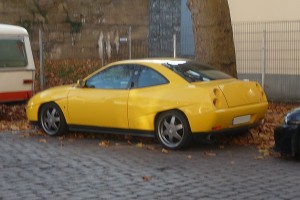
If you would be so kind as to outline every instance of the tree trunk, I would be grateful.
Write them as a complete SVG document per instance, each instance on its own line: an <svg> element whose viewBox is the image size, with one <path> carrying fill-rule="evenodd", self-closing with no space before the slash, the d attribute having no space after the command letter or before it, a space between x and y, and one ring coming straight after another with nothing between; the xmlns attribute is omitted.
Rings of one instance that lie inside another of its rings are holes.
<svg viewBox="0 0 300 200"><path fill-rule="evenodd" d="M228 1L226 0L188 0L187 5L191 12L192 16L193 24L193 28L195 43L195 53L196 59L202 63L210 65L221 70L222 71L235 77L237 77L236 64L235 51L233 39L233 35L230 15Z"/></svg>

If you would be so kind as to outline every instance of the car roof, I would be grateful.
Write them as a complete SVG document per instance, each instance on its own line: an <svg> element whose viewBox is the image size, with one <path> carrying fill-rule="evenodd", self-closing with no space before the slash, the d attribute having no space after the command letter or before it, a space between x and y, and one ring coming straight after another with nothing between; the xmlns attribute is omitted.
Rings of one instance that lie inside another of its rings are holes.
<svg viewBox="0 0 300 200"><path fill-rule="evenodd" d="M0 24L0 35L8 35L6 36L13 35L22 35L27 36L28 34L27 30L24 28L19 26L13 25L4 24Z"/></svg>
<svg viewBox="0 0 300 200"><path fill-rule="evenodd" d="M100 68L96 71L88 76L84 78L84 80L88 80L87 79L100 71L104 70L107 68L111 67L111 66L128 64L137 65L144 65L148 67L152 68L159 71L160 73L165 74L163 75L169 74L168 77L169 78L174 80L178 75L169 70L167 67L163 67L162 64L166 63L170 63L175 62L178 64L180 64L182 62L186 63L184 62L194 61L190 59L180 58L142 58L144 59L139 59L123 60L110 63ZM182 78L183 81L186 82L187 81Z"/></svg>
<svg viewBox="0 0 300 200"><path fill-rule="evenodd" d="M110 65L121 64L138 64L147 63L156 64L173 63L177 63L191 61L190 59L180 58L143 58L145 59L140 59L124 60L115 62L110 64Z"/></svg>

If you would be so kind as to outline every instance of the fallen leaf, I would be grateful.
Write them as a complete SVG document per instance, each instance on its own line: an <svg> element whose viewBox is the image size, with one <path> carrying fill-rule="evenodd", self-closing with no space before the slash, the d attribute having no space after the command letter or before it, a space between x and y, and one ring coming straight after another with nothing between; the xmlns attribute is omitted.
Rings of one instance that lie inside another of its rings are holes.
<svg viewBox="0 0 300 200"><path fill-rule="evenodd" d="M100 147L107 148L109 145L109 141L105 140L104 140L100 142L99 145Z"/></svg>
<svg viewBox="0 0 300 200"><path fill-rule="evenodd" d="M281 153L272 151L270 154L272 156L276 158L280 158L281 157Z"/></svg>
<svg viewBox="0 0 300 200"><path fill-rule="evenodd" d="M143 181L146 182L150 181L151 179L151 177L149 176L143 176Z"/></svg>
<svg viewBox="0 0 300 200"><path fill-rule="evenodd" d="M143 143L139 142L141 143L137 143L136 146L136 147L141 148L144 146Z"/></svg>
<svg viewBox="0 0 300 200"><path fill-rule="evenodd" d="M268 150L266 150L263 155L265 157L270 156L270 151Z"/></svg>
<svg viewBox="0 0 300 200"><path fill-rule="evenodd" d="M64 136L61 136L57 138L60 140L64 140L65 139Z"/></svg>
<svg viewBox="0 0 300 200"><path fill-rule="evenodd" d="M38 140L40 141L38 142L43 143L47 143L47 140L43 138Z"/></svg>
<svg viewBox="0 0 300 200"><path fill-rule="evenodd" d="M20 137L27 138L31 135L28 133L23 133L25 134L21 134Z"/></svg>
<svg viewBox="0 0 300 200"><path fill-rule="evenodd" d="M13 131L17 131L21 129L17 126L18 125L13 124L10 126L10 129Z"/></svg>
<svg viewBox="0 0 300 200"><path fill-rule="evenodd" d="M169 151L168 150L163 148L162 151L162 153L169 153Z"/></svg>
<svg viewBox="0 0 300 200"><path fill-rule="evenodd" d="M264 149L258 149L258 152L262 154L267 150Z"/></svg>
<svg viewBox="0 0 300 200"><path fill-rule="evenodd" d="M153 151L156 149L152 146L147 146L147 148L145 149Z"/></svg>
<svg viewBox="0 0 300 200"><path fill-rule="evenodd" d="M216 155L216 153L212 152L206 152L208 151L204 152L204 153L206 156L215 157Z"/></svg>
<svg viewBox="0 0 300 200"><path fill-rule="evenodd" d="M261 160L265 158L262 156L257 156L253 158L257 159L255 160Z"/></svg>

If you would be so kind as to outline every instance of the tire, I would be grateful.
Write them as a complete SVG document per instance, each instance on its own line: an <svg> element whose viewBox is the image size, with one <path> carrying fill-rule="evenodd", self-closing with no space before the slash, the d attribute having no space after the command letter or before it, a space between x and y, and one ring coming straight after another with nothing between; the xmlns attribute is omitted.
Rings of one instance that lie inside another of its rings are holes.
<svg viewBox="0 0 300 200"><path fill-rule="evenodd" d="M39 113L39 123L44 132L51 136L57 136L62 134L66 132L67 130L67 125L63 114L61 110L57 104L53 103L47 103L41 107L41 109Z"/></svg>
<svg viewBox="0 0 300 200"><path fill-rule="evenodd" d="M296 148L297 146L296 154L296 156L295 154L296 158L300 159L300 130L298 130L297 135L297 143Z"/></svg>
<svg viewBox="0 0 300 200"><path fill-rule="evenodd" d="M181 113L177 111L170 111L162 113L157 117L157 119L155 124L156 130L156 134L159 141L166 148L174 150L187 148L189 146L191 138L191 134L190 127L188 121L185 116Z"/></svg>

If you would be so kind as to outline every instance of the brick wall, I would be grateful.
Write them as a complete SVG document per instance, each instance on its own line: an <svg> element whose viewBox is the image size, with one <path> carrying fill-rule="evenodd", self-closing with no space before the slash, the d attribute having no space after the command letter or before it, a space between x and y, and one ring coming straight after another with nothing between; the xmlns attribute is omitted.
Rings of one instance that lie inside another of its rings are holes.
<svg viewBox="0 0 300 200"><path fill-rule="evenodd" d="M43 30L44 51L46 59L84 58L99 58L98 40L102 31L104 46L108 46L108 40L111 47L111 56L109 57L106 50L104 54L106 60L110 60L128 58L128 43L120 43L118 54L116 42L121 37L127 37L129 27L132 26L132 57L144 57L148 56L148 52L149 2L148 0L21 0L0 0L0 23L14 24L24 26L30 33L35 58L38 56L38 32L39 28Z"/></svg>

